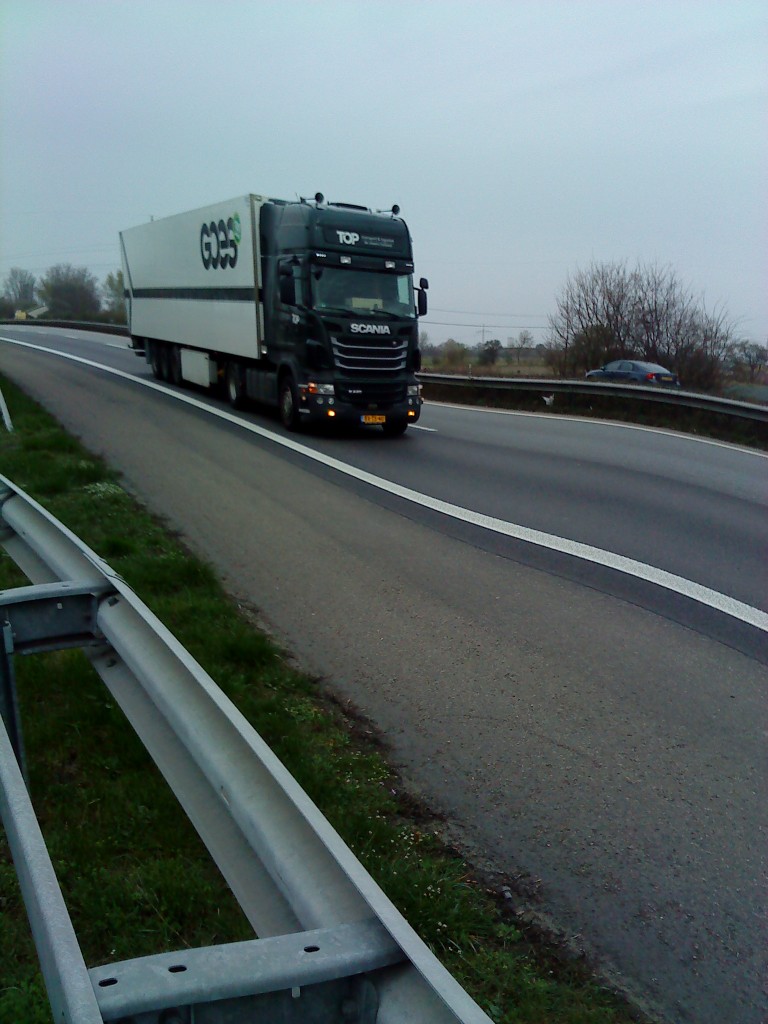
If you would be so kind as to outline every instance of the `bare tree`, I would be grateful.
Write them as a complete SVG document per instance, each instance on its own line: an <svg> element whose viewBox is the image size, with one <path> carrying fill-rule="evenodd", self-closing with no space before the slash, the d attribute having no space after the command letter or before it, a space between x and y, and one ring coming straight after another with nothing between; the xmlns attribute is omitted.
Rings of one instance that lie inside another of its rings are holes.
<svg viewBox="0 0 768 1024"><path fill-rule="evenodd" d="M627 271L625 263L613 264L592 264L587 270L580 270L567 279L563 292L557 300L557 313L549 318L553 345L563 350L563 364L566 373L571 369L572 357L569 353L577 336L597 326L605 328L610 334L613 349L621 356L630 354L632 346L633 275ZM579 370L580 366L574 365L573 370Z"/></svg>
<svg viewBox="0 0 768 1024"><path fill-rule="evenodd" d="M35 276L28 271L14 266L8 273L4 282L4 296L15 310L27 310L35 306Z"/></svg>
<svg viewBox="0 0 768 1024"><path fill-rule="evenodd" d="M692 297L684 290L671 269L652 265L635 270L634 277L632 320L633 324L633 351L652 362L675 363L680 356L695 343L695 326L696 308Z"/></svg>
<svg viewBox="0 0 768 1024"><path fill-rule="evenodd" d="M606 326L599 324L587 327L575 336L571 348L570 365L573 372L585 372L589 369L594 369L613 359L618 358L623 354L615 342L612 331Z"/></svg>
<svg viewBox="0 0 768 1024"><path fill-rule="evenodd" d="M520 365L522 352L533 347L534 339L533 335L528 329L523 329L519 331L516 341L513 341L512 347L516 354L518 367Z"/></svg>
<svg viewBox="0 0 768 1024"><path fill-rule="evenodd" d="M735 374L741 376L745 375L750 383L754 383L763 373L768 362L768 345L760 345L759 343L742 340L734 345L732 351L732 363Z"/></svg>

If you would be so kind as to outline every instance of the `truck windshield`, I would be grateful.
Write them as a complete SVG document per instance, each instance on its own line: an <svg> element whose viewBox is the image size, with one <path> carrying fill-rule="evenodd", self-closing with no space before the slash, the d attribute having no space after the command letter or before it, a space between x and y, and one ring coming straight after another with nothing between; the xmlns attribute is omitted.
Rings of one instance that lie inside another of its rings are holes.
<svg viewBox="0 0 768 1024"><path fill-rule="evenodd" d="M407 274L388 273L331 267L324 267L313 270L314 308L319 311L326 309L341 310L354 315L385 313L404 318L415 318L414 296L411 276Z"/></svg>

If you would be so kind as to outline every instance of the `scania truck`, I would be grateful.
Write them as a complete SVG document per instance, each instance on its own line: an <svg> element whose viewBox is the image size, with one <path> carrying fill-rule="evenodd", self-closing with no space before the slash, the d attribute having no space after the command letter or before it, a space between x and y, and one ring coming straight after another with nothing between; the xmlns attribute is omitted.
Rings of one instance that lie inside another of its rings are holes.
<svg viewBox="0 0 768 1024"><path fill-rule="evenodd" d="M314 198L289 201L249 195L186 213L155 220L119 233L131 343L146 358L156 378L180 385L186 382L209 388L221 383L232 406L241 407L248 399L276 408L285 427L293 431L310 422L344 422L380 426L387 435L400 436L420 415L418 316L427 314L426 278L415 287L411 236L397 206L386 212L346 203L329 203L319 192Z"/></svg>

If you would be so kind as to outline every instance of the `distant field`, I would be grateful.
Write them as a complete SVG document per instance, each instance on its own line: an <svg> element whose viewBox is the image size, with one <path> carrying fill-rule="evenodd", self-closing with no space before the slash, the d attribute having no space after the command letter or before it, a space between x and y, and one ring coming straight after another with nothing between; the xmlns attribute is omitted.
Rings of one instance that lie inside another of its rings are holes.
<svg viewBox="0 0 768 1024"><path fill-rule="evenodd" d="M552 369L540 361L531 361L523 359L519 362L515 360L501 360L490 366L482 365L476 361L470 361L460 364L447 366L443 361L426 358L423 364L424 372L447 373L494 377L525 377L548 378L554 376Z"/></svg>

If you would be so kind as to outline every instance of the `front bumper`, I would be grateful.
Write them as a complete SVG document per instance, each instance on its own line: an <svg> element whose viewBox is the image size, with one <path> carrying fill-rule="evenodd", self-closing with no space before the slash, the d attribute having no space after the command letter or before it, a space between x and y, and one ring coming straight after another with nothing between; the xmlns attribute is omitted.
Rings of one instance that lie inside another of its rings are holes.
<svg viewBox="0 0 768 1024"><path fill-rule="evenodd" d="M352 397L345 386L335 386L333 395L321 393L311 383L299 387L299 411L304 421L315 423L326 422L342 422L346 424L369 425L382 425L392 422L416 423L420 416L422 402L421 389L411 394L406 393L398 401L387 401L374 392L368 394L364 387L354 389L356 393Z"/></svg>

